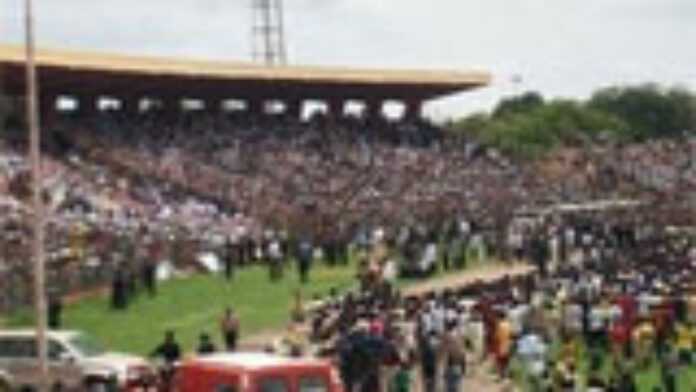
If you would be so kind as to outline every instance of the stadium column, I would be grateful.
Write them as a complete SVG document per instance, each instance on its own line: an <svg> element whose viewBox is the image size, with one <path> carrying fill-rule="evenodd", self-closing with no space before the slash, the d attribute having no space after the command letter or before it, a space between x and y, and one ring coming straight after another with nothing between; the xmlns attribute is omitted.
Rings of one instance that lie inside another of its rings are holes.
<svg viewBox="0 0 696 392"><path fill-rule="evenodd" d="M300 120L302 116L303 108L303 101L300 99L294 99L286 101L286 115L293 119Z"/></svg>
<svg viewBox="0 0 696 392"><path fill-rule="evenodd" d="M167 115L178 115L181 111L182 107L180 98L174 97L165 97L160 100L162 107L163 112Z"/></svg>
<svg viewBox="0 0 696 392"><path fill-rule="evenodd" d="M223 112L224 110L223 104L224 100L219 98L210 98L212 99L207 99L205 102L205 110L209 113L213 114L217 114Z"/></svg>
<svg viewBox="0 0 696 392"><path fill-rule="evenodd" d="M121 111L125 114L129 116L138 114L140 109L140 99L136 97L132 96L125 97L119 97L121 107Z"/></svg>
<svg viewBox="0 0 696 392"><path fill-rule="evenodd" d="M369 119L378 119L382 117L383 113L384 101L380 99L370 99L365 101L365 117Z"/></svg>
<svg viewBox="0 0 696 392"><path fill-rule="evenodd" d="M404 101L405 109L404 116L403 120L421 120L423 113L423 100L417 99L412 99L410 100Z"/></svg>
<svg viewBox="0 0 696 392"><path fill-rule="evenodd" d="M94 115L98 113L99 98L97 95L88 94L84 95L79 95L79 111L81 115L89 117Z"/></svg>
<svg viewBox="0 0 696 392"><path fill-rule="evenodd" d="M330 118L334 119L338 119L343 117L345 108L345 100L338 98L327 99L326 103L328 108L328 114Z"/></svg>
<svg viewBox="0 0 696 392"><path fill-rule="evenodd" d="M49 120L53 118L56 112L57 98L57 94L49 93L42 93L39 99L39 105L41 117L45 120Z"/></svg>
<svg viewBox="0 0 696 392"><path fill-rule="evenodd" d="M250 116L260 116L264 114L264 105L265 103L263 99L253 99L253 98L247 100L247 110Z"/></svg>

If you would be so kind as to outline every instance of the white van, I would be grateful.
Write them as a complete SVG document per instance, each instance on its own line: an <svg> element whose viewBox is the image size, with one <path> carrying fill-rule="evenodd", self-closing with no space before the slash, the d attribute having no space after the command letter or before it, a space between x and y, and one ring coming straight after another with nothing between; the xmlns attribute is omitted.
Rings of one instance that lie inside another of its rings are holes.
<svg viewBox="0 0 696 392"><path fill-rule="evenodd" d="M69 391L104 391L127 390L135 387L152 385L155 380L155 371L143 358L122 354L108 353L95 341L85 334L74 331L50 331L47 335L48 340L50 385L54 390ZM36 390L39 372L35 334L34 330L0 330L0 392L4 392L3 387L9 390L28 391Z"/></svg>

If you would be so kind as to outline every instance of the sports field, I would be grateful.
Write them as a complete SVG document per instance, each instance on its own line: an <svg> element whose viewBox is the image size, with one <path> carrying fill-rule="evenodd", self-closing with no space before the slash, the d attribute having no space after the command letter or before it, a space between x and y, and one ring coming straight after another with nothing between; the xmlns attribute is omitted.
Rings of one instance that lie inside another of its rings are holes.
<svg viewBox="0 0 696 392"><path fill-rule="evenodd" d="M318 266L312 270L310 283L302 286L294 269L287 269L281 281L270 283L267 269L259 266L250 267L238 270L234 279L230 283L221 276L200 275L165 282L159 286L159 294L154 298L150 298L142 292L126 311L110 311L108 297L89 298L66 308L64 316L64 327L85 331L93 335L113 350L144 354L149 353L159 342L165 330L174 329L185 351L194 350L200 332L208 332L218 341L219 321L226 307L231 305L241 318L242 335L252 335L281 328L288 321L295 291L301 288L306 299L315 294L326 295L332 286L342 291L355 283L355 270L352 266L328 267ZM31 312L16 314L7 321L10 326L31 325Z"/></svg>
<svg viewBox="0 0 696 392"><path fill-rule="evenodd" d="M147 354L160 342L166 330L173 329L185 351L193 351L201 333L208 333L219 343L219 322L226 307L232 306L240 318L243 337L263 335L276 336L288 323L296 291L301 290L305 302L316 296L325 297L333 287L342 292L357 285L355 264L330 267L318 262L311 271L309 284L302 285L293 264L289 265L280 281L270 283L268 269L262 266L252 266L237 270L234 279L229 282L219 275L200 275L168 281L158 286L158 295L152 299L142 292L126 311L114 311L110 309L108 296L85 299L65 309L63 320L64 328L84 331L94 336L111 349L126 352ZM32 312L28 310L11 316L4 323L10 327L32 326ZM471 263L468 269L485 271L500 265L493 262ZM422 280L405 279L398 282L399 287L406 288L421 284ZM441 272L432 277L436 281L456 276L458 272L447 274Z"/></svg>

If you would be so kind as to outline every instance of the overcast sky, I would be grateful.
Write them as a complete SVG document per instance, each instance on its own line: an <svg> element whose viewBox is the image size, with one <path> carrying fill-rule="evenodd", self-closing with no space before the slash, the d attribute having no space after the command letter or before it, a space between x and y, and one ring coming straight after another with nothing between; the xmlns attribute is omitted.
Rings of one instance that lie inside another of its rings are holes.
<svg viewBox="0 0 696 392"><path fill-rule="evenodd" d="M595 89L608 85L651 82L696 88L696 0L321 0L285 0L286 25L291 63L385 67L465 69L471 68L491 70L495 78L493 86L479 92L465 94L430 105L427 111L438 117L489 109L500 97L527 90L537 90L550 97L586 97ZM117 52L237 60L251 58L251 0L34 0L37 13L39 46L100 50ZM4 42L21 42L21 0L2 0L0 33ZM518 84L510 81L519 74L523 81Z"/></svg>

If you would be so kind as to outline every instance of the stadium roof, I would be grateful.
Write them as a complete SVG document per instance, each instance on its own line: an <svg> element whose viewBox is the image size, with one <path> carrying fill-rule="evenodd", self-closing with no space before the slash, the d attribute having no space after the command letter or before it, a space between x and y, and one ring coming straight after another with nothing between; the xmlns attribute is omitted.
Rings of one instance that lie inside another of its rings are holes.
<svg viewBox="0 0 696 392"><path fill-rule="evenodd" d="M352 98L361 99L373 98L390 99L431 99L488 85L492 79L488 72L393 70L375 70L323 67L298 66L266 67L251 63L207 61L174 58L133 56L88 52L40 49L36 52L41 86L44 91L63 94L85 94L162 96L240 98L281 98L292 97L308 99ZM19 46L0 45L0 65L3 69L4 88L11 94L21 94L24 86L24 73L22 69L25 61L24 48Z"/></svg>

